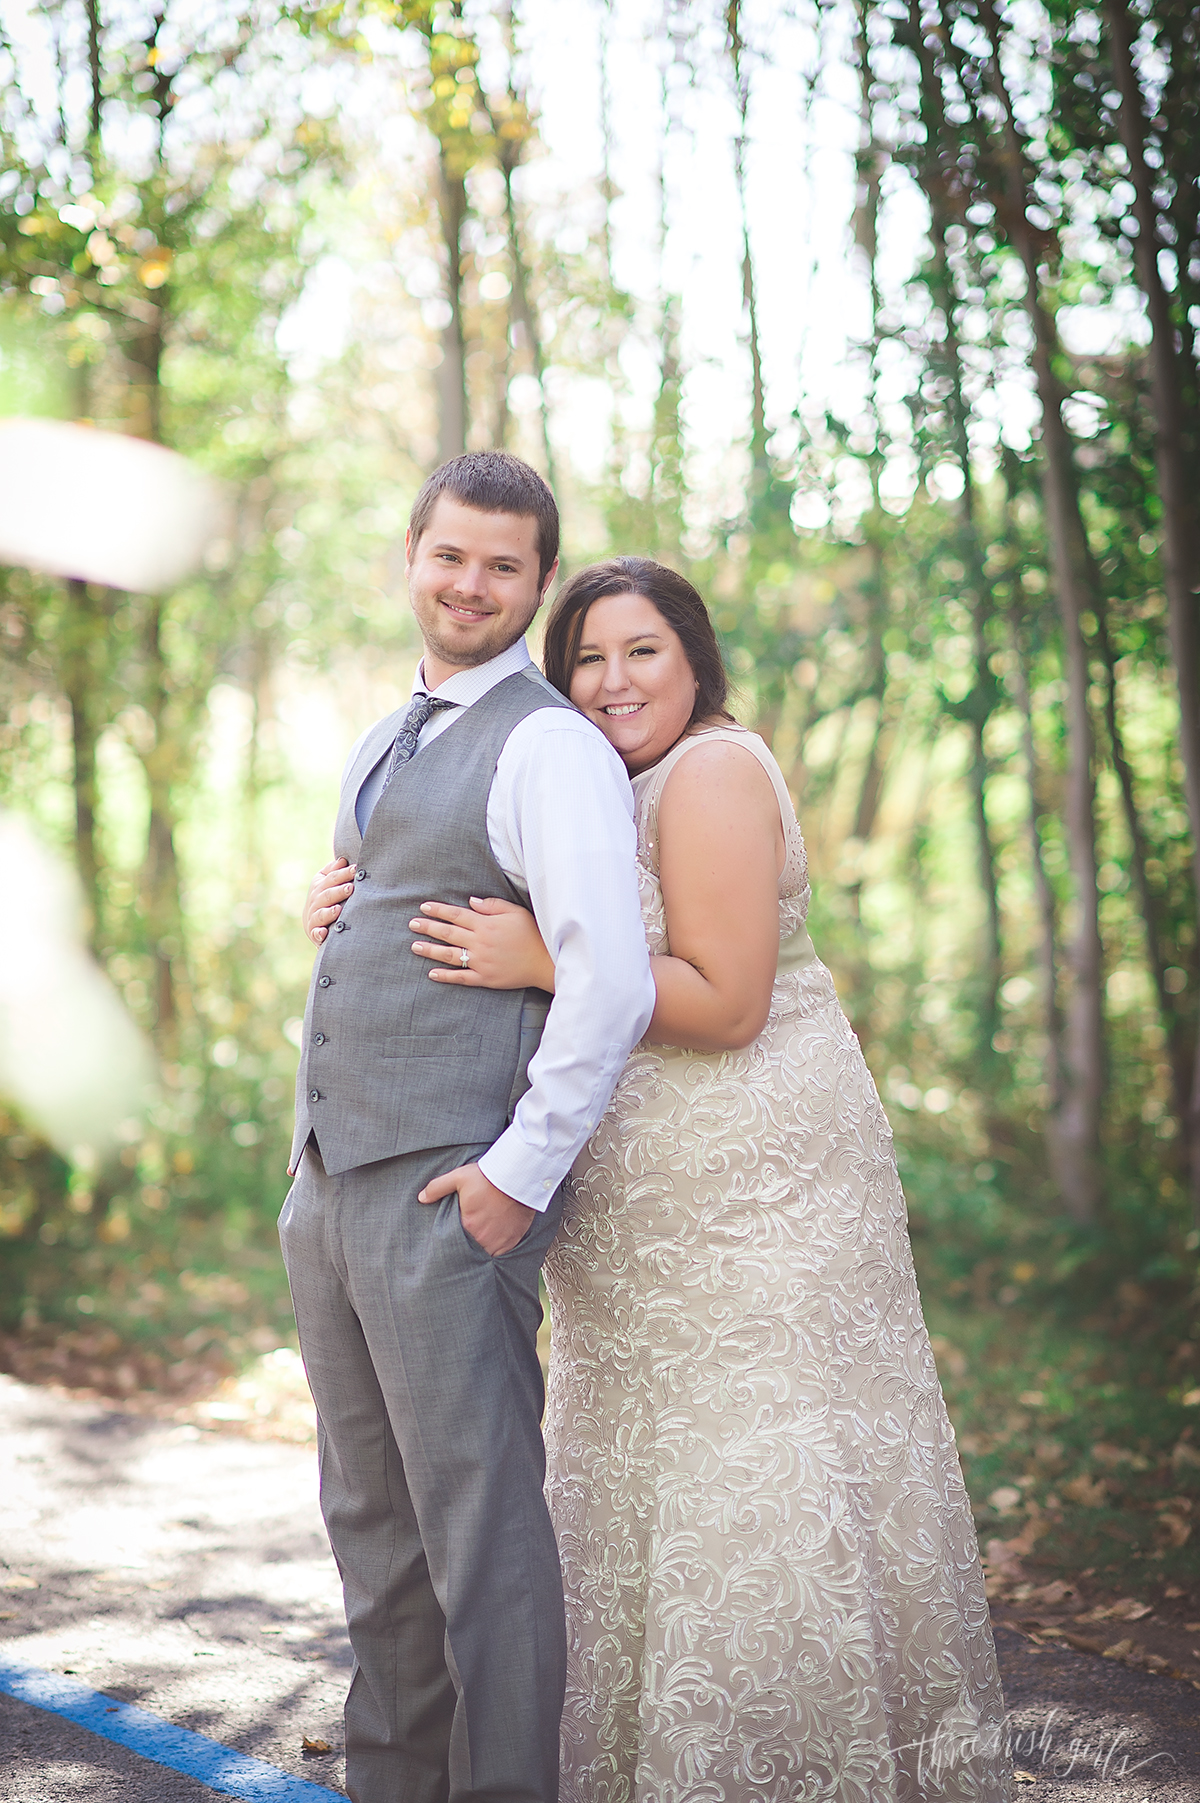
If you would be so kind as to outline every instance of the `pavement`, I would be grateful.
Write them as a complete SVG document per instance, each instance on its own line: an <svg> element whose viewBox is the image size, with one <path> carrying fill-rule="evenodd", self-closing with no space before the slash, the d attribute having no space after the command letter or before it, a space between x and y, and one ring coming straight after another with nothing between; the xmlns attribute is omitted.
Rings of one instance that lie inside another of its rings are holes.
<svg viewBox="0 0 1200 1803"><path fill-rule="evenodd" d="M317 1508L315 1453L309 1448L149 1420L0 1377L0 1654L62 1674L338 1793L342 1790L341 1710L351 1664L337 1575ZM18 1803L111 1796L153 1803L191 1803L217 1794L204 1784L172 1773L42 1710L0 1695L0 1798ZM305 1757L302 1739L329 1743L331 1756Z"/></svg>
<svg viewBox="0 0 1200 1803"><path fill-rule="evenodd" d="M69 1677L120 1703L128 1703L336 1794L343 1792L341 1708L351 1664L338 1581L317 1508L314 1449L135 1415L0 1375L0 1655ZM1018 1772L1017 1798L1050 1803L1196 1803L1200 1798L1200 1692L1186 1684L1028 1637L998 1624L997 1638ZM83 1798L138 1803L199 1803L218 1794L199 1779L171 1771L48 1711L0 1694L0 1798L5 1803L58 1803ZM328 1755L306 1756L302 1740L329 1744Z"/></svg>

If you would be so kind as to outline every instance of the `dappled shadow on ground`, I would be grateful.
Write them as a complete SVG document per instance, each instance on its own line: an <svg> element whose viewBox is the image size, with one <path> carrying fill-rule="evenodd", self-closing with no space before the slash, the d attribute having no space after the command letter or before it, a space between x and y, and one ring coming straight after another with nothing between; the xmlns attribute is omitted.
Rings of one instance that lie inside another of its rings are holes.
<svg viewBox="0 0 1200 1803"><path fill-rule="evenodd" d="M0 1739L5 1751L0 1767L0 1798L6 1803L75 1803L82 1797L93 1803L215 1803L217 1793L197 1781L154 1764L125 1749L101 1739L82 1727L0 1694Z"/></svg>
<svg viewBox="0 0 1200 1803"><path fill-rule="evenodd" d="M7 1445L13 1477L6 1499L6 1536L0 1559L0 1645L17 1658L50 1671L70 1673L93 1688L323 1784L336 1775L337 1761L304 1759L304 1739L341 1745L340 1715L350 1657L341 1611L340 1588L316 1505L315 1461L309 1449L285 1443L253 1444L241 1437L99 1408L94 1403L0 1379L0 1433ZM42 1791L6 1793L31 1803ZM76 1795L108 1794L80 1783Z"/></svg>
<svg viewBox="0 0 1200 1803"><path fill-rule="evenodd" d="M1054 1803L1145 1803L1193 1803L1200 1791L1200 1700L1192 1687L1053 1644L1040 1646L1007 1628L997 1628L997 1639L1018 1783L1017 1797L1054 1799Z"/></svg>
<svg viewBox="0 0 1200 1803"><path fill-rule="evenodd" d="M299 1354L289 1345L277 1345L269 1334L256 1355L248 1359L244 1340L232 1341L209 1329L151 1346L132 1344L106 1328L60 1332L44 1327L20 1334L0 1334L0 1369L29 1384L53 1388L79 1401L93 1401L132 1417L182 1423L301 1445L315 1444L315 1414Z"/></svg>

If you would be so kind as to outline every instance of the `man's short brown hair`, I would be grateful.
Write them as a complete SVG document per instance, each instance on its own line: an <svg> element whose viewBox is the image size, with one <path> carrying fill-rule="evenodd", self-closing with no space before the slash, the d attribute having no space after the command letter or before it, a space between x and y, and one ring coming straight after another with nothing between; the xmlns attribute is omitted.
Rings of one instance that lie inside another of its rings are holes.
<svg viewBox="0 0 1200 1803"><path fill-rule="evenodd" d="M429 476L414 502L409 521L410 542L413 551L428 525L437 499L445 493L461 504L484 513L505 513L536 520L540 589L558 555L560 534L558 509L548 485L534 469L512 454L502 451L466 452L444 463Z"/></svg>

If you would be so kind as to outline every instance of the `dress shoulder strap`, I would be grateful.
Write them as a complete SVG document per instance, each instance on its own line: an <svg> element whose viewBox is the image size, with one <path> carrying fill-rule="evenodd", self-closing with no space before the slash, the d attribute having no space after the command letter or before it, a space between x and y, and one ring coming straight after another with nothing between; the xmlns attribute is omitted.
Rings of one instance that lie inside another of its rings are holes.
<svg viewBox="0 0 1200 1803"><path fill-rule="evenodd" d="M663 789L670 772L687 752L697 746L717 739L741 745L755 757L771 780L779 806L785 837L796 822L795 811L780 767L762 738L748 729L733 723L703 729L680 740L657 765L632 780L640 818L655 818Z"/></svg>

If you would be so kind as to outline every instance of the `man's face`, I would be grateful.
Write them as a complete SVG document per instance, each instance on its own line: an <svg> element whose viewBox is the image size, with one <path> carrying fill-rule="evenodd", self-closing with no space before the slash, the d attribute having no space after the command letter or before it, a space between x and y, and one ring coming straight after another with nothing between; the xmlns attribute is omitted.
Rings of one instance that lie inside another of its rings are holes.
<svg viewBox="0 0 1200 1803"><path fill-rule="evenodd" d="M483 665L522 637L535 615L554 571L540 584L536 519L531 516L480 512L443 493L436 501L428 525L415 544L406 538L407 573L410 603L422 631L425 649L424 678L428 687L437 687L457 670Z"/></svg>

